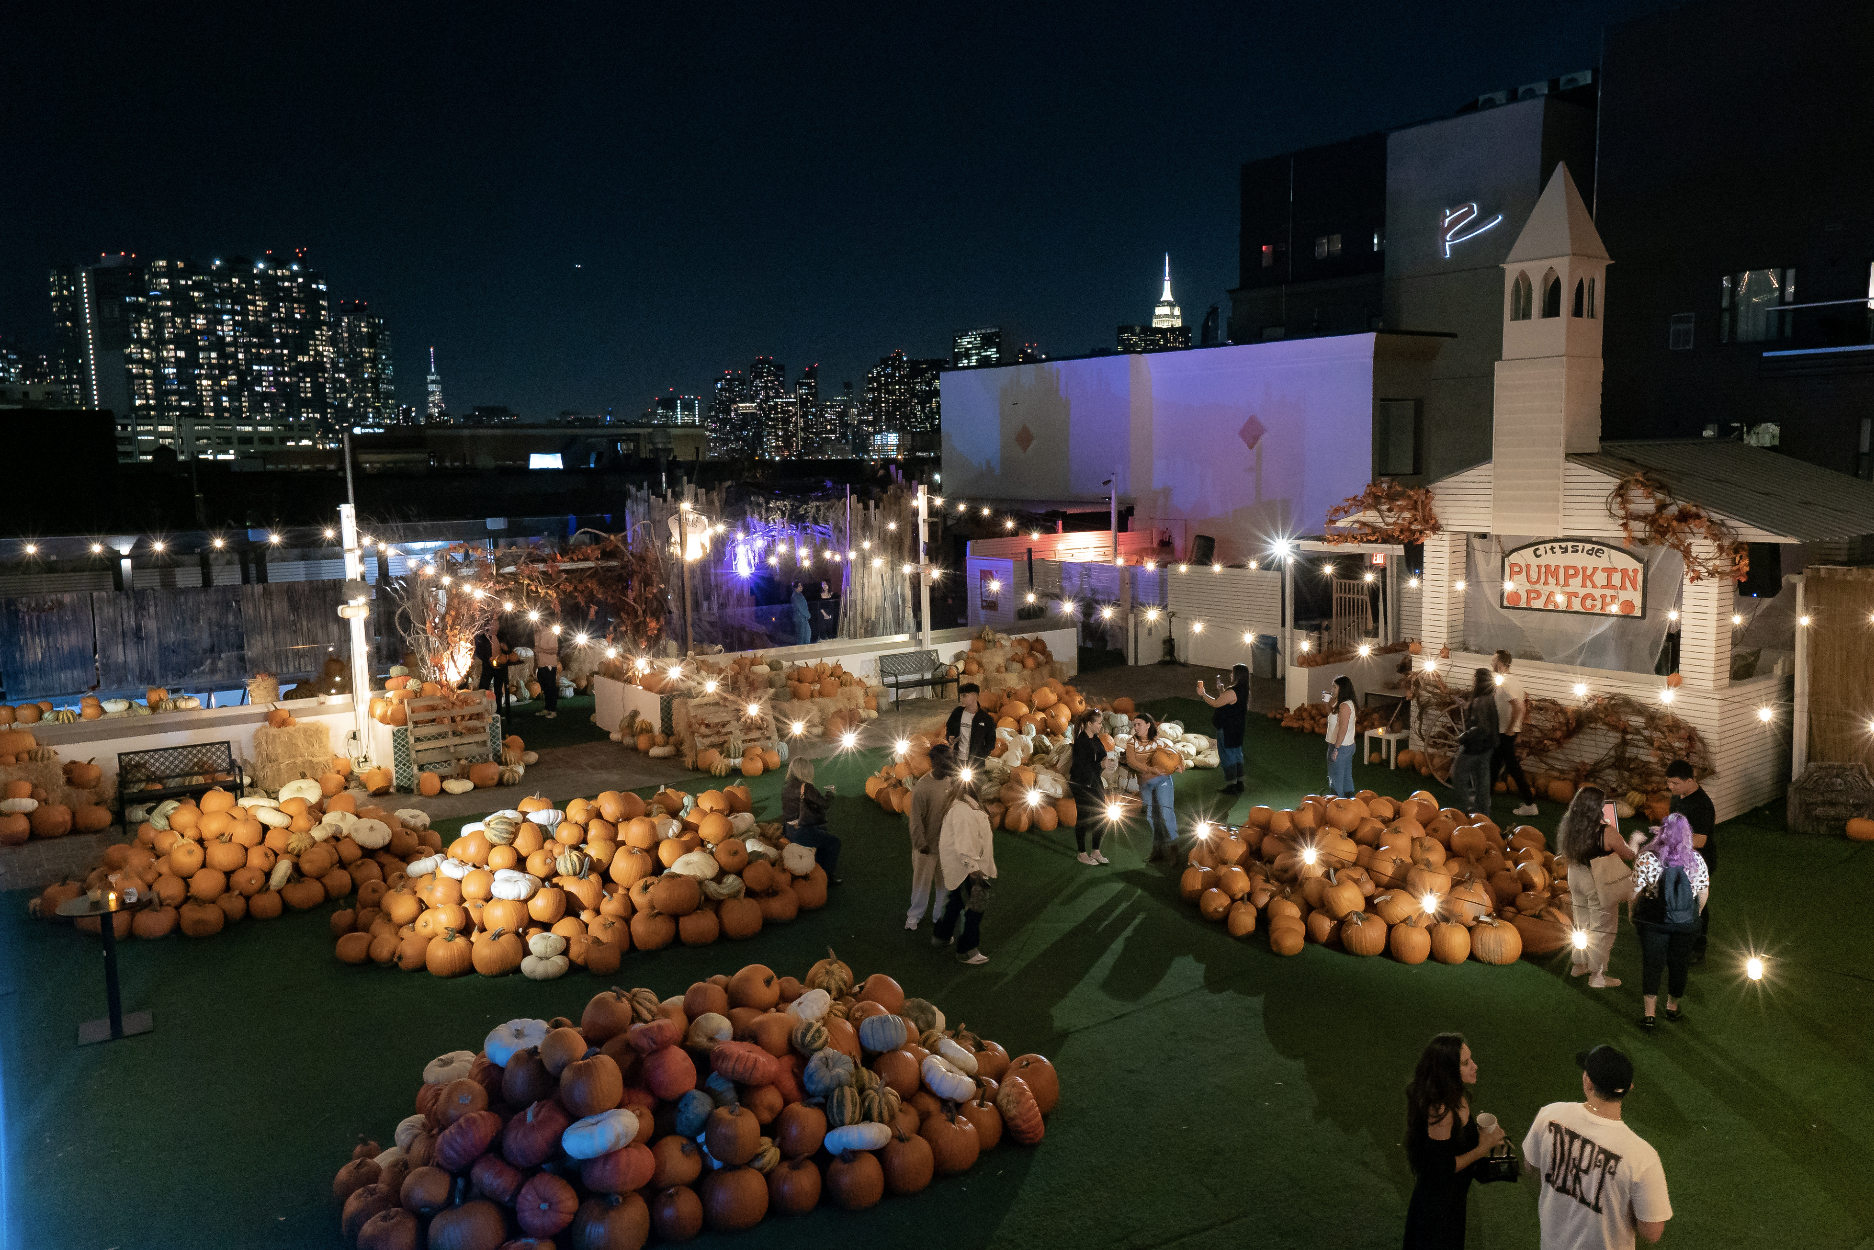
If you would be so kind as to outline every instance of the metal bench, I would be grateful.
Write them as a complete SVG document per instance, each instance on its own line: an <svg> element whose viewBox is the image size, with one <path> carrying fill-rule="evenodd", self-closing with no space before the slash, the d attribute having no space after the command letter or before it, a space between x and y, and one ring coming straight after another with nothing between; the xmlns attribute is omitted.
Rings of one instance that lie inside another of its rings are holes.
<svg viewBox="0 0 1874 1250"><path fill-rule="evenodd" d="M880 684L892 692L894 710L902 690L930 687L942 688L956 683L958 679L947 674L936 649L885 654L878 657Z"/></svg>
<svg viewBox="0 0 1874 1250"><path fill-rule="evenodd" d="M118 753L119 798L126 803L149 803L190 795L198 796L218 786L229 786L238 794L244 790L246 781L230 742L223 741Z"/></svg>

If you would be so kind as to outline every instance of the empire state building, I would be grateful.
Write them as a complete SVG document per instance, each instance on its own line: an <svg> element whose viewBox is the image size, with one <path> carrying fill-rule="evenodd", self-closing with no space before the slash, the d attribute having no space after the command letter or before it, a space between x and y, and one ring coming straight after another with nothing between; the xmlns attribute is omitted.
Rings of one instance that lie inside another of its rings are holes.
<svg viewBox="0 0 1874 1250"><path fill-rule="evenodd" d="M1117 347L1119 352L1128 354L1182 349L1191 347L1191 330L1184 325L1180 306L1176 302L1172 292L1168 252L1165 257L1161 298L1154 306L1150 325L1121 325L1117 331Z"/></svg>
<svg viewBox="0 0 1874 1250"><path fill-rule="evenodd" d="M1176 328L1183 325L1180 307L1174 301L1169 270L1169 257L1167 252L1165 256L1163 283L1163 291L1160 299L1154 307L1152 326L1159 329Z"/></svg>

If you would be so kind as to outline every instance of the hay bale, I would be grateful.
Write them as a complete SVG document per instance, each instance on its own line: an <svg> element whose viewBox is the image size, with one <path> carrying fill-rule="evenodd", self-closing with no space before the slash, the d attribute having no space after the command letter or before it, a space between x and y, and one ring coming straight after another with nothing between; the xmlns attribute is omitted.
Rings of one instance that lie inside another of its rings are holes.
<svg viewBox="0 0 1874 1250"><path fill-rule="evenodd" d="M310 722L284 727L259 726L254 733L253 782L263 790L275 792L289 782L303 778L316 778L329 770L333 754L328 726L323 722Z"/></svg>
<svg viewBox="0 0 1874 1250"><path fill-rule="evenodd" d="M249 703L256 706L276 703L280 701L280 688L277 676L266 672L257 672L246 684Z"/></svg>

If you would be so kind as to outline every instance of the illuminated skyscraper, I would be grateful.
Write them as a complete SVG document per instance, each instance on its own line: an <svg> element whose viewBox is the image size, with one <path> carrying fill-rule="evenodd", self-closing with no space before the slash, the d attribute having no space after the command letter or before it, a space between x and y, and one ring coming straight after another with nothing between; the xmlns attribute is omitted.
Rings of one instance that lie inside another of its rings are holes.
<svg viewBox="0 0 1874 1250"><path fill-rule="evenodd" d="M714 458L734 458L754 454L759 432L758 412L752 403L749 381L737 371L725 370L714 382L705 424L709 439L710 455ZM748 414L738 414L738 407L748 403L750 410Z"/></svg>
<svg viewBox="0 0 1874 1250"><path fill-rule="evenodd" d="M1150 325L1121 325L1117 332L1117 349L1123 353L1139 353L1187 348L1191 346L1191 329L1183 324L1181 310L1173 297L1169 272L1169 257L1166 253L1162 296L1155 305Z"/></svg>
<svg viewBox="0 0 1874 1250"><path fill-rule="evenodd" d="M432 345L429 352L430 358L427 380L427 397L426 418L429 423L442 423L447 415L442 393L440 377L436 366L435 349Z"/></svg>
<svg viewBox="0 0 1874 1250"><path fill-rule="evenodd" d="M1173 299L1169 267L1169 258L1166 252L1165 259L1163 292L1159 301L1155 306L1152 323L1153 327L1161 329L1183 326L1180 308Z"/></svg>
<svg viewBox="0 0 1874 1250"><path fill-rule="evenodd" d="M333 325L331 395L334 422L341 428L359 425L384 426L396 423L397 418L390 339L381 318L369 312L367 301L342 301Z"/></svg>
<svg viewBox="0 0 1874 1250"><path fill-rule="evenodd" d="M703 402L700 396L676 394L672 392L655 399L648 413L651 424L681 426L703 426Z"/></svg>
<svg viewBox="0 0 1874 1250"><path fill-rule="evenodd" d="M961 332L953 337L952 367L963 368L988 365L992 366L1002 363L1002 332L1000 327L985 327Z"/></svg>

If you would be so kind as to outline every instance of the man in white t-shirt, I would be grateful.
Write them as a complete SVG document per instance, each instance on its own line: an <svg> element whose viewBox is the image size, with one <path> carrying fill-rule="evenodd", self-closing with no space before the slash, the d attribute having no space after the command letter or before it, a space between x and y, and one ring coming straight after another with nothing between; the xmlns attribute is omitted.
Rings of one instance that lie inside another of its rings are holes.
<svg viewBox="0 0 1874 1250"><path fill-rule="evenodd" d="M1524 1167L1541 1176L1538 1204L1542 1250L1633 1250L1637 1235L1650 1243L1658 1242L1672 1214L1663 1169L1657 1152L1622 1121L1622 1102L1634 1083L1630 1058L1613 1046L1601 1045L1575 1056L1582 1070L1583 1102L1552 1103L1539 1110L1523 1143Z"/></svg>
<svg viewBox="0 0 1874 1250"><path fill-rule="evenodd" d="M1522 682L1510 672L1513 656L1506 650L1496 650L1493 661L1496 709L1498 714L1499 736L1491 767L1492 783L1507 774L1524 802L1513 811L1516 816L1535 816L1539 814L1533 791L1523 771L1518 754L1518 736L1527 716L1528 702Z"/></svg>

